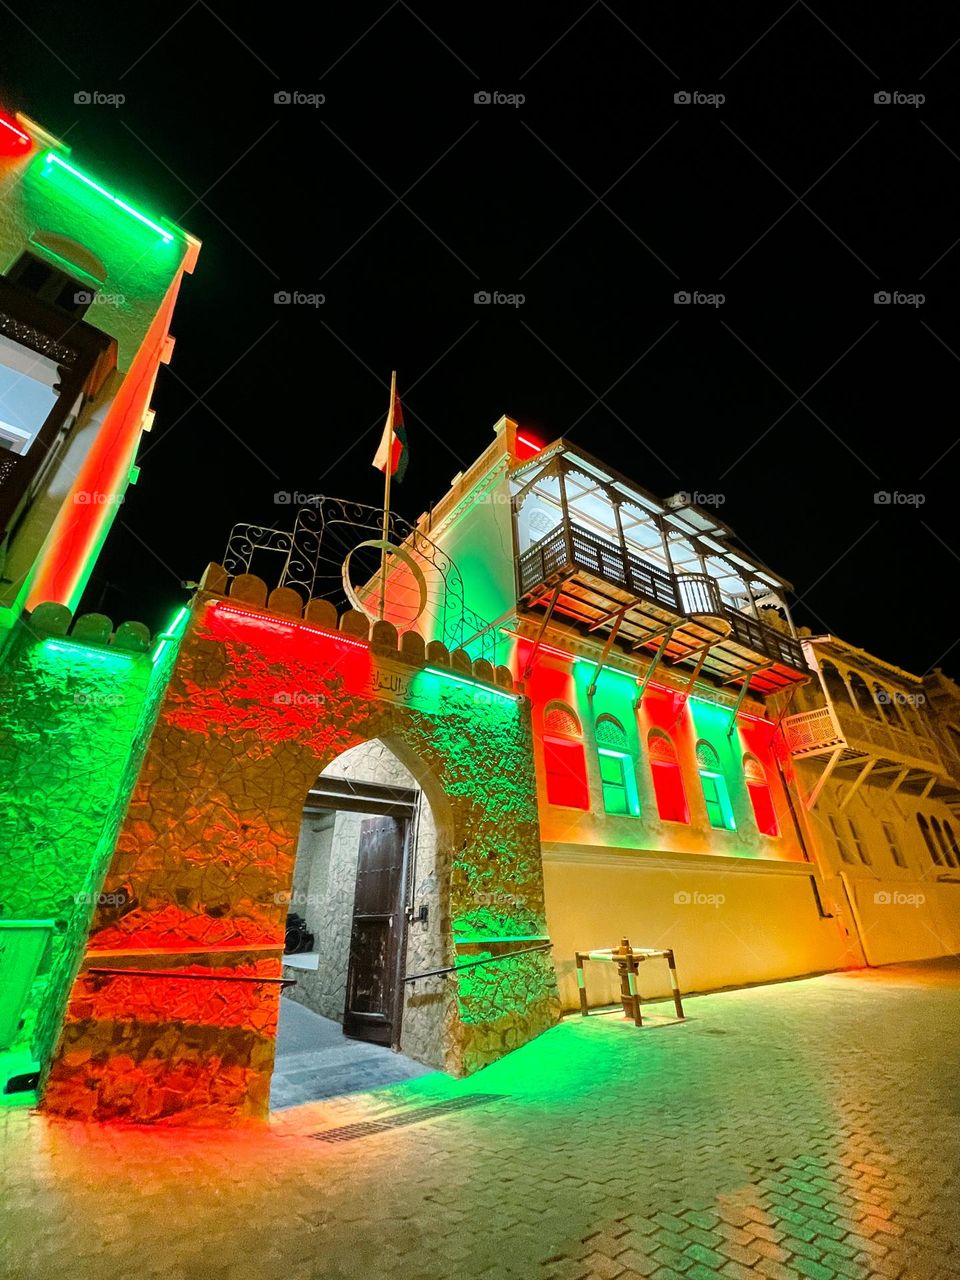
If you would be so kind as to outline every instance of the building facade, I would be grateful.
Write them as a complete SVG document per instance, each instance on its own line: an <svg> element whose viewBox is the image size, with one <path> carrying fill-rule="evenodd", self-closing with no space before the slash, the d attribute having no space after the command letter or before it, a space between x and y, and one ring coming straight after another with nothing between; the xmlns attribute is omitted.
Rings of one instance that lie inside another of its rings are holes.
<svg viewBox="0 0 960 1280"><path fill-rule="evenodd" d="M618 944L674 950L685 992L953 953L960 948L960 689L940 671L921 679L831 636L798 635L789 612L789 583L742 548L731 529L682 493L663 500L565 439L544 445L503 417L487 450L413 526L391 516L386 582L376 573L382 512L326 498L291 512L291 529L237 525L226 550L163 633L76 611L80 593L130 480L158 366L170 355L169 316L197 242L162 218L152 219L75 165L61 145L23 117L0 118L0 478L4 564L0 666L0 753L6 797L0 889L0 1097L87 1119L218 1125L266 1115L281 1000L296 1000L364 1038L456 1075L474 1072L544 1031L579 1001L575 954ZM610 965L590 978L593 1004L617 999ZM644 965L641 995L667 994L668 976ZM347 547L333 600L323 568ZM272 554L278 569L271 582L250 571Z"/></svg>

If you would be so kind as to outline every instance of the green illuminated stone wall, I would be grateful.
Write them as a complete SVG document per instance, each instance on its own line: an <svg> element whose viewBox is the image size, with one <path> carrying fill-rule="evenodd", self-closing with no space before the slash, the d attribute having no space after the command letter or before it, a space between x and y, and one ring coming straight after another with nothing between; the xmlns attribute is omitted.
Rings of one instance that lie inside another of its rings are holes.
<svg viewBox="0 0 960 1280"><path fill-rule="evenodd" d="M45 1066L55 1045L69 989L81 957L92 913L173 657L173 645L166 648L163 661L154 666L148 654L114 652L108 645L82 645L65 636L36 636L23 624L13 635L0 660L0 919L53 919L52 966L34 981L23 1019L6 1061L33 1059ZM0 1052L0 1093L7 1078Z"/></svg>

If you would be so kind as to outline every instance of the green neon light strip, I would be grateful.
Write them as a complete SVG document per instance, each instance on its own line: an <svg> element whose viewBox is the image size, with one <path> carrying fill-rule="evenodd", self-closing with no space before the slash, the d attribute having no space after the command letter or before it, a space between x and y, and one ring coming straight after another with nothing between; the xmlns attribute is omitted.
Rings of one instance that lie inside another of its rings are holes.
<svg viewBox="0 0 960 1280"><path fill-rule="evenodd" d="M52 152L48 152L44 160L45 165L55 164L76 178L98 194L105 198L155 232L167 243L172 242L174 236L121 199L96 183Z"/></svg>
<svg viewBox="0 0 960 1280"><path fill-rule="evenodd" d="M518 696L479 682L462 677L432 666L428 666L423 669L429 673L464 685L477 691L490 693L512 702L518 702Z"/></svg>
<svg viewBox="0 0 960 1280"><path fill-rule="evenodd" d="M155 637L156 645L152 661L154 666L158 662L166 646L172 641L180 638L182 631L181 623L185 620L189 612L188 606L183 606L179 611L171 623L164 632L159 634Z"/></svg>
<svg viewBox="0 0 960 1280"><path fill-rule="evenodd" d="M117 649L107 646L102 648L73 640L66 636L62 642L47 639L43 641L43 648L70 655L78 651L105 659L114 659L133 660L145 655L136 651Z"/></svg>

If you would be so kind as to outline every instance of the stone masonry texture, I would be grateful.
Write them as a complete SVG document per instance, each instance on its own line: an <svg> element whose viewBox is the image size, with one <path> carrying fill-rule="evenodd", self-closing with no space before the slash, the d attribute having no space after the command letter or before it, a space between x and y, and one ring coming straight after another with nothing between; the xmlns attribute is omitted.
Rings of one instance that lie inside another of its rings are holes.
<svg viewBox="0 0 960 1280"><path fill-rule="evenodd" d="M124 893L125 909L95 914L84 969L74 984L60 1045L43 1103L49 1110L70 1117L220 1125L266 1114L278 1009L284 925L304 801L318 774L344 751L376 737L415 774L432 808L447 874L438 919L450 920L450 947L462 940L467 957L513 948L495 939L546 935L529 709L524 703L397 664L388 674L393 687L409 681L408 693L388 700L371 695L372 651L316 629L253 616L205 593L198 595L118 840L103 891ZM554 1024L559 1010L554 972L545 952L498 964L479 981L461 979L441 1045L444 1068L457 1076L477 1070ZM90 968L129 968L130 974L91 974Z"/></svg>

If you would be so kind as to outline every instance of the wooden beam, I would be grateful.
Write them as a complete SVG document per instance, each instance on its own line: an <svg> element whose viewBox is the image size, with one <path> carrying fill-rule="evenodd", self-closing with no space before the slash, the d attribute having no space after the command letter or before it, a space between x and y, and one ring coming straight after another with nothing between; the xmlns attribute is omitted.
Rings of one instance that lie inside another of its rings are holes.
<svg viewBox="0 0 960 1280"><path fill-rule="evenodd" d="M561 581L556 587L537 633L535 640L523 672L523 680L528 679L531 671L534 659L542 641L546 629L549 623L561 591L563 583Z"/></svg>
<svg viewBox="0 0 960 1280"><path fill-rule="evenodd" d="M639 709L647 687L651 680L671 639L673 628L668 626L664 631L662 640L655 655L638 687L638 691L634 703L634 711Z"/></svg>
<svg viewBox="0 0 960 1280"><path fill-rule="evenodd" d="M872 758L866 762L839 805L839 810L845 810L855 794L876 765L876 760Z"/></svg>
<svg viewBox="0 0 960 1280"><path fill-rule="evenodd" d="M804 802L804 807L810 813L815 806L825 784L842 756L844 748L840 747L833 752L821 773L814 787Z"/></svg>
<svg viewBox="0 0 960 1280"><path fill-rule="evenodd" d="M599 675L608 658L611 649L614 643L622 621L624 612L631 606L627 604L620 612L608 636L600 658L587 689L587 698L591 700L596 691L596 686Z"/></svg>

